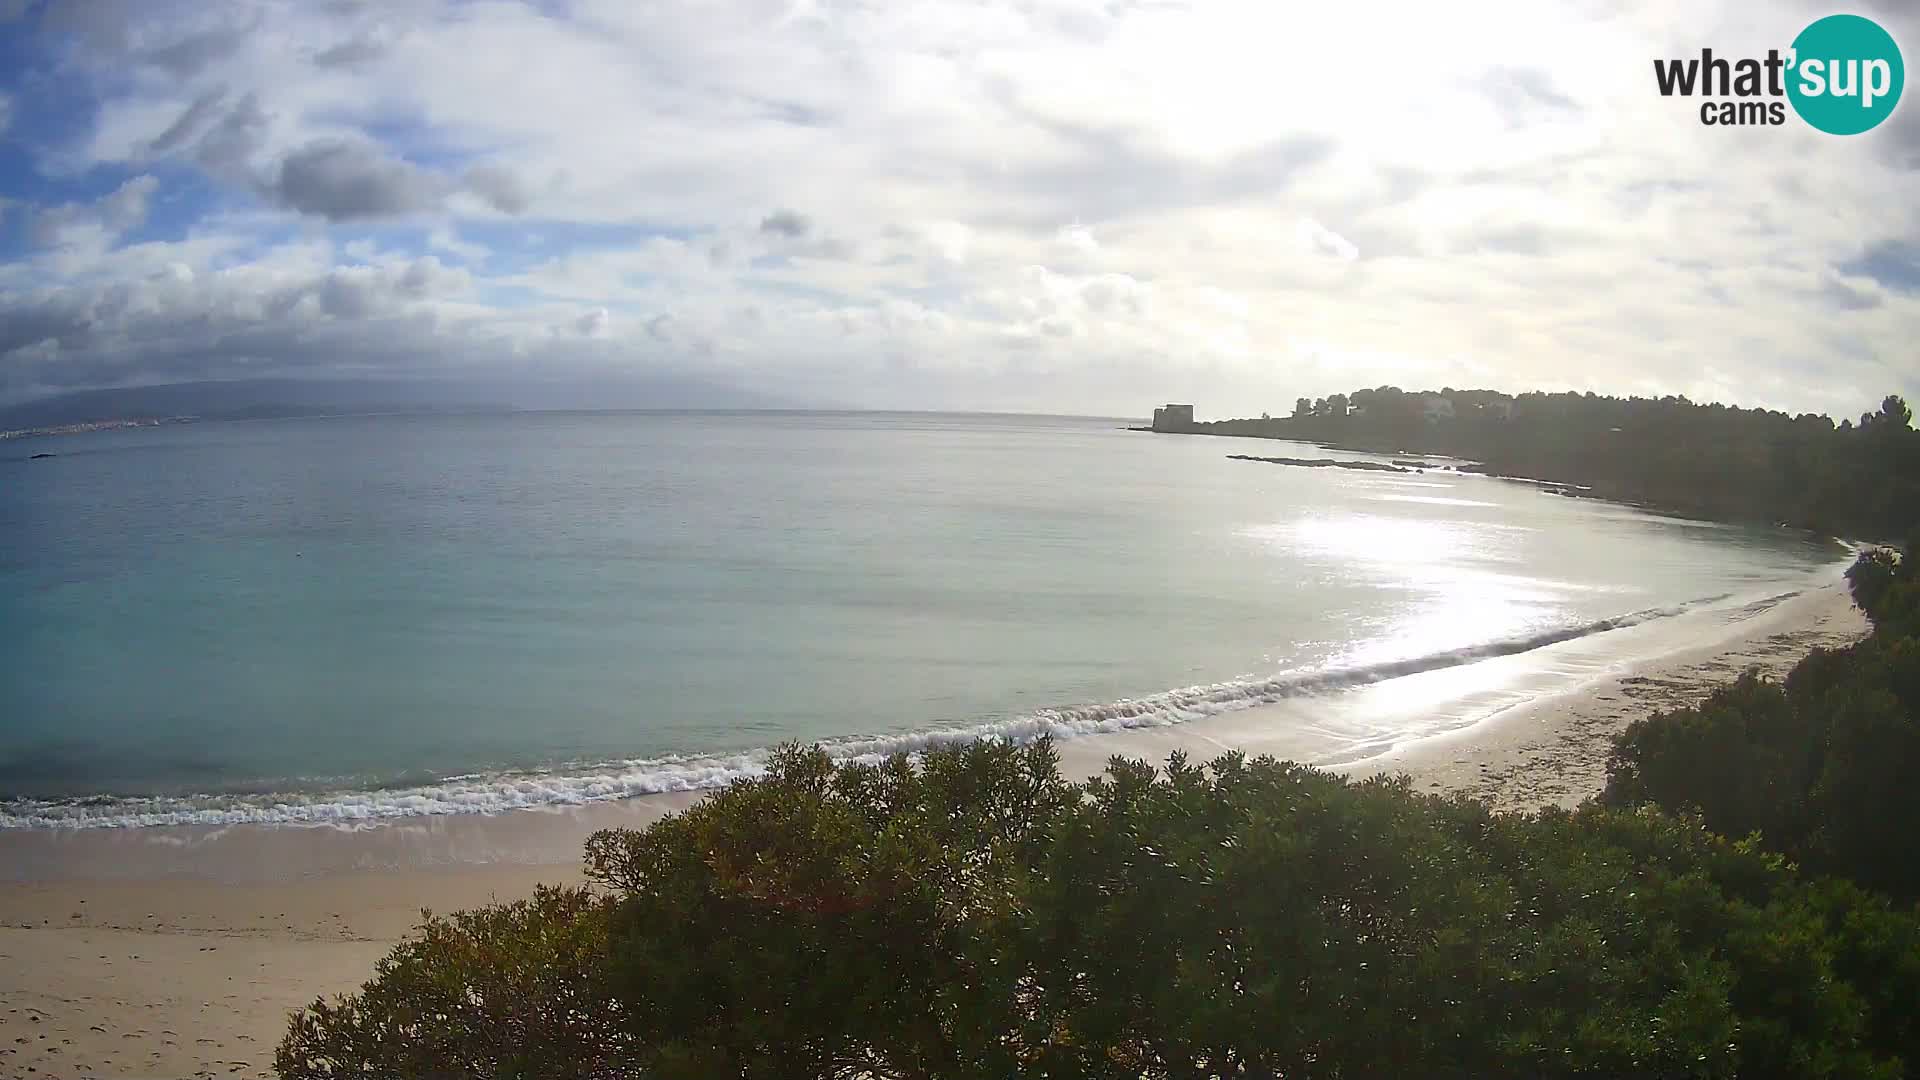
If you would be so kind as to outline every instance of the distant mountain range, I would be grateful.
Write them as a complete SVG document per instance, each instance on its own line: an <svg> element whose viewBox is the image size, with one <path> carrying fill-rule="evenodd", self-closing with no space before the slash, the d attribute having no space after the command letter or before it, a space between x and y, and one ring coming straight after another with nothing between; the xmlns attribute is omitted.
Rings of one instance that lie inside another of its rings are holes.
<svg viewBox="0 0 1920 1080"><path fill-rule="evenodd" d="M420 380L316 380L270 379L184 383L76 391L0 408L0 431L45 428L110 421L186 417L220 420L400 412L503 411L522 409L740 409L805 407L800 403L680 376L651 376L593 381L543 382Z"/></svg>

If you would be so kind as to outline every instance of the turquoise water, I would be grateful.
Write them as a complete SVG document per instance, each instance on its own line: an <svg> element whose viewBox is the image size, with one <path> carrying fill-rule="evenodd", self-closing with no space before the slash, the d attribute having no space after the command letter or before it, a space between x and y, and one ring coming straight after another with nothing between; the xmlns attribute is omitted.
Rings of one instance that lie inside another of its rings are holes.
<svg viewBox="0 0 1920 1080"><path fill-rule="evenodd" d="M1323 455L1290 443L1126 433L1115 420L912 414L596 414L365 418L186 425L0 444L0 825L342 820L582 801L718 783L755 767L758 750L787 739L828 740L845 753L881 752L972 732L1077 734L1167 722L1500 652L1698 604L1730 603L1791 589L1837 553L1781 532L1685 522L1481 477L1308 470L1226 460L1227 453Z"/></svg>

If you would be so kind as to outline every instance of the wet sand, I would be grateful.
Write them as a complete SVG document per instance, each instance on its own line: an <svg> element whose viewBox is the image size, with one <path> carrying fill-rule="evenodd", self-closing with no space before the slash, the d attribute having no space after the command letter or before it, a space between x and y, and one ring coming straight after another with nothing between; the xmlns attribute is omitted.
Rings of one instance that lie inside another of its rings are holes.
<svg viewBox="0 0 1920 1080"><path fill-rule="evenodd" d="M1504 810L1527 810L1547 805L1570 808L1601 791L1606 781L1606 762L1612 739L1634 721L1655 713L1698 704L1713 690L1752 668L1768 678L1781 678L1814 648L1839 648L1863 638L1871 627L1837 583L1790 601L1729 639L1693 645L1648 663L1606 673L1565 694L1535 699L1501 712L1476 727L1418 742L1345 771L1406 772L1425 790L1468 793Z"/></svg>
<svg viewBox="0 0 1920 1080"><path fill-rule="evenodd" d="M1554 645L1533 652L1356 688L1342 695L1267 706L1178 725L1062 743L1062 767L1075 774L1091 774L1113 755L1161 761L1176 750L1201 761L1230 750L1307 761L1351 776L1408 773L1419 791L1470 793L1505 811L1576 805L1602 790L1611 739L1638 718L1692 704L1749 668L1779 678L1815 647L1840 647L1864 637L1870 627L1837 577L1729 624L1690 616ZM1351 747L1329 755L1315 750L1331 741ZM1428 730L1409 729L1409 717L1430 718Z"/></svg>
<svg viewBox="0 0 1920 1080"><path fill-rule="evenodd" d="M0 1075L34 1077L267 1076L290 1009L357 986L426 908L446 911L525 896L536 883L578 881L580 843L597 828L642 824L689 804L689 795L496 816L427 818L359 829L259 827L0 832ZM1230 749L1303 758L1354 775L1406 772L1421 791L1465 791L1509 810L1576 804L1603 786L1608 739L1636 718L1693 701L1749 666L1779 676L1813 647L1844 644L1865 634L1865 622L1837 581L1773 603L1732 624L1680 621L1552 646L1532 653L1177 725L1073 740L1059 746L1069 775L1091 775L1113 755L1161 760L1176 750L1202 761ZM1435 717L1429 729L1407 732L1408 716Z"/></svg>

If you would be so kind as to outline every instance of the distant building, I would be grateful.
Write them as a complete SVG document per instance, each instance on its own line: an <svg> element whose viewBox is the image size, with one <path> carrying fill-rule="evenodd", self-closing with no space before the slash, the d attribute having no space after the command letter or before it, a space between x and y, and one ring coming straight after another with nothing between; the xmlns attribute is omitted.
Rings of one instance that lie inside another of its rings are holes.
<svg viewBox="0 0 1920 1080"><path fill-rule="evenodd" d="M1168 404L1154 410L1152 428L1155 432L1180 432L1190 430L1194 424L1192 404Z"/></svg>

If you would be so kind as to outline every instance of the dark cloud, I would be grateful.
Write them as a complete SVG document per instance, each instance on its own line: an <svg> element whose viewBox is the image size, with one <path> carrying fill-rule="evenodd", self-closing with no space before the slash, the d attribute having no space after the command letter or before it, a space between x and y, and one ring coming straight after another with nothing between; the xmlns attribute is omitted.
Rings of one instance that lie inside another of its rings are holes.
<svg viewBox="0 0 1920 1080"><path fill-rule="evenodd" d="M1841 273L1852 276L1863 276L1871 278L1887 289L1907 295L1920 295L1920 244L1900 241L1886 241L1871 247L1858 258L1836 267Z"/></svg>
<svg viewBox="0 0 1920 1080"><path fill-rule="evenodd" d="M267 194L280 205L331 221L341 221L400 216L437 207L446 190L442 180L405 161L389 157L371 146L334 139L319 140L287 155L281 163L278 175L268 187Z"/></svg>
<svg viewBox="0 0 1920 1080"><path fill-rule="evenodd" d="M291 310L305 298L311 296L323 314L340 319L356 320L392 311L408 302L422 300L456 291L466 283L465 272L447 268L434 256L428 254L403 267L350 266L334 268L312 285L290 289L275 298L283 309Z"/></svg>
<svg viewBox="0 0 1920 1080"><path fill-rule="evenodd" d="M524 212L531 203L532 195L516 173L501 166L484 165L474 167L467 172L465 179L467 187L494 208L504 213L517 215Z"/></svg>
<svg viewBox="0 0 1920 1080"><path fill-rule="evenodd" d="M375 144L339 138L318 139L287 153L275 166L261 163L274 122L252 92L221 111L227 99L225 88L211 89L196 99L147 147L150 154L165 155L192 144L192 159L211 175L228 183L250 188L274 204L334 222L402 216L436 208L452 186L444 178L391 155ZM481 167L469 172L466 183L491 204L510 213L524 210L530 197L511 172L497 167Z"/></svg>
<svg viewBox="0 0 1920 1080"><path fill-rule="evenodd" d="M377 281L370 276L348 269L331 272L320 285L316 293L320 308L326 315L344 319L362 319L373 313L381 304Z"/></svg>
<svg viewBox="0 0 1920 1080"><path fill-rule="evenodd" d="M186 37L166 46L146 52L142 58L183 79L192 77L236 52L258 25L258 17L246 25L212 29Z"/></svg>
<svg viewBox="0 0 1920 1080"><path fill-rule="evenodd" d="M148 152L155 155L164 155L186 144L193 136L204 128L227 96L224 88L216 88L204 93L193 101L170 126L149 144Z"/></svg>
<svg viewBox="0 0 1920 1080"><path fill-rule="evenodd" d="M262 361L293 368L338 367L343 357L387 364L396 370L448 355L463 355L467 343L438 336L432 312L416 303L463 289L467 275L428 256L403 265L338 267L298 281L237 293L216 279L197 279L185 269L99 286L71 286L34 295L0 294L0 398L23 386L56 389L115 384L135 369L145 378L173 381L226 376L230 365ZM328 341L331 358L314 343Z"/></svg>
<svg viewBox="0 0 1920 1080"><path fill-rule="evenodd" d="M1880 306L1881 301L1878 296L1855 287L1837 279L1829 279L1822 287L1821 294L1828 306L1837 310L1848 311L1868 310Z"/></svg>
<svg viewBox="0 0 1920 1080"><path fill-rule="evenodd" d="M401 303L417 264L407 268L359 267L334 270L270 295L259 305L238 304L207 281L178 276L133 284L136 295L111 304L108 289L69 288L37 297L0 293L0 404L85 388L249 378L360 376L378 378L447 377L469 390L491 379L554 379L575 389L564 400L524 399L536 407L661 405L656 386L634 388L635 356L645 356L648 379L692 377L684 352L655 343L637 353L602 340L607 319L597 308L553 325L570 333L514 336L450 326L425 306ZM489 392L474 391L483 400L520 400L523 395ZM727 403L710 395L686 400L692 405ZM458 275L441 267L427 276ZM512 384L532 395L537 385Z"/></svg>
<svg viewBox="0 0 1920 1080"><path fill-rule="evenodd" d="M130 31L140 20L145 0L50 0L42 10L40 25L42 30L71 36L101 50L115 52L125 51L130 39Z"/></svg>
<svg viewBox="0 0 1920 1080"><path fill-rule="evenodd" d="M397 294L407 299L420 299L450 291L466 280L465 273L445 267L436 256L428 255L415 260L394 282L394 289Z"/></svg>
<svg viewBox="0 0 1920 1080"><path fill-rule="evenodd" d="M762 220L759 227L761 233L784 236L790 238L801 238L809 232L812 224L807 217L791 209L779 209Z"/></svg>
<svg viewBox="0 0 1920 1080"><path fill-rule="evenodd" d="M351 68L367 63L378 58L386 52L387 45L367 35L360 35L342 42L318 53L313 58L316 65L329 68Z"/></svg>
<svg viewBox="0 0 1920 1080"><path fill-rule="evenodd" d="M0 298L0 356L51 340L65 348L77 347L86 340L90 326L87 304L74 297L63 294L45 298L13 297Z"/></svg>
<svg viewBox="0 0 1920 1080"><path fill-rule="evenodd" d="M202 167L215 176L229 181L251 181L251 160L264 145L271 125L271 117L265 112L256 93L247 93L195 144L194 158Z"/></svg>

